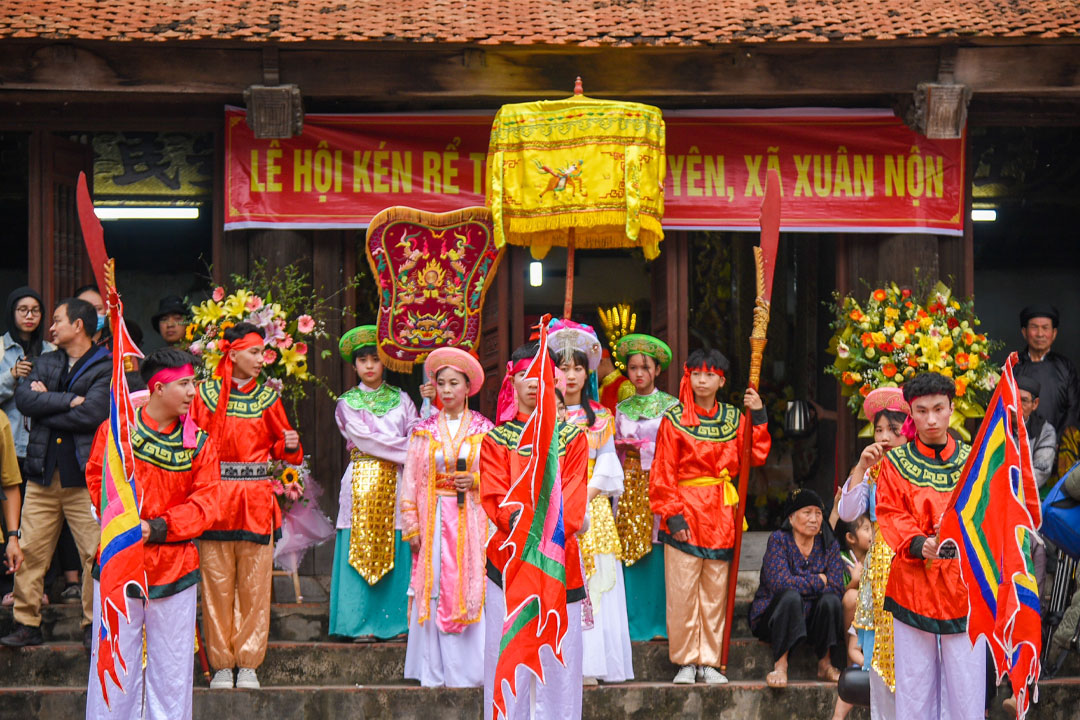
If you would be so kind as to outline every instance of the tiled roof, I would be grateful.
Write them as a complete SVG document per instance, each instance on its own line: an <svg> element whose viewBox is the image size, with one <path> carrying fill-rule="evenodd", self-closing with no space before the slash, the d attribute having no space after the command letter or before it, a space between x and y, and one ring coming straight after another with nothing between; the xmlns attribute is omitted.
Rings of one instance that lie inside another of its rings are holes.
<svg viewBox="0 0 1080 720"><path fill-rule="evenodd" d="M326 0L3 0L0 18L0 37L129 41L224 40L266 41L431 42L495 44L539 44L592 46L671 45L720 45L729 43L866 41L940 37L981 38L1077 38L1080 34L1080 0Z"/></svg>

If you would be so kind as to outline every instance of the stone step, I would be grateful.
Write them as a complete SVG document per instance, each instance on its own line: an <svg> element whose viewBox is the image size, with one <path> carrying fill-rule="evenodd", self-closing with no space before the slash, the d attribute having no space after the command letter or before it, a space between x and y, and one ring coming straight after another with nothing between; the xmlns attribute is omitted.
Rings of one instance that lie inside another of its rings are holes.
<svg viewBox="0 0 1080 720"><path fill-rule="evenodd" d="M265 720L270 717L328 720L351 717L360 720L431 720L477 720L483 713L481 689L435 689L400 686L371 685L365 686L306 686L268 687L258 691L194 689L194 717L236 720ZM667 720L763 720L831 718L835 700L835 686L817 682L793 682L784 690L768 689L763 682L733 682L724 686L674 686L669 683L635 683L584 688L582 720L653 720L658 717ZM86 688L82 687L0 687L0 720L25 720L29 718L77 718L85 715ZM1040 685L1040 701L1027 716L1033 720L1080 720L1080 679L1046 681ZM1002 720L1009 718L1000 707L1004 694L1001 690L992 704L991 719ZM850 720L866 720L868 712L860 707L849 715Z"/></svg>
<svg viewBox="0 0 1080 720"><path fill-rule="evenodd" d="M274 641L269 644L266 658L259 670L260 681L267 686L288 686L300 683L315 685L369 685L416 684L404 679L405 643L369 643L293 642ZM17 649L0 648L0 686L72 686L85 682L89 671L89 656L80 643L65 642ZM756 639L732 638L727 675L733 680L761 681L772 666L771 650ZM636 680L647 682L668 682L678 669L669 660L667 643L659 641L633 644L633 663ZM811 680L815 678L816 662L809 650L798 648L792 653L790 675L793 680ZM196 686L203 686L205 682L196 663Z"/></svg>
<svg viewBox="0 0 1080 720"><path fill-rule="evenodd" d="M271 606L271 618L270 635L271 640L306 642L329 640L329 607L327 603L276 603ZM48 605L42 608L42 631L46 642L74 642L82 640L81 621L81 605ZM733 637L751 637L748 620L749 600L737 599L734 615ZM13 628L12 608L0 608L0 635L7 635Z"/></svg>

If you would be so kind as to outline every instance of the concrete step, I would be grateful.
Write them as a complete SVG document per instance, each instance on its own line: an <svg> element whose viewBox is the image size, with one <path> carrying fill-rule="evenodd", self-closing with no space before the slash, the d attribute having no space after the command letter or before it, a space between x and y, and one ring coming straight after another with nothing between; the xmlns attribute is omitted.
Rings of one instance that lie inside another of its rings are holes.
<svg viewBox="0 0 1080 720"><path fill-rule="evenodd" d="M271 605L271 617L270 636L271 640L306 642L329 640L329 607L327 603L306 603L276 603ZM81 605L50 605L42 608L42 631L46 642L81 642ZM749 599L737 599L734 615L733 637L751 637L748 620ZM0 607L0 635L7 635L13 628L12 609Z"/></svg>
<svg viewBox="0 0 1080 720"><path fill-rule="evenodd" d="M269 687L256 691L195 689L193 697L195 718L228 718L232 720L265 720L269 717L326 720L345 717L355 720L477 720L483 714L481 689L433 689L414 687L370 685L366 686L305 686ZM784 690L771 690L761 682L733 682L725 686L674 686L668 683L632 683L583 689L583 720L655 720L766 720L831 718L835 700L835 686L814 682L793 682ZM0 689L0 720L25 720L29 718L76 718L85 715L85 687L13 687ZM1080 720L1080 679L1046 681L1040 685L1040 701L1027 716L1033 720ZM999 692L990 715L995 720L1010 718L1000 709L1003 693ZM860 707L849 715L850 720L866 720L869 713Z"/></svg>
<svg viewBox="0 0 1080 720"><path fill-rule="evenodd" d="M266 658L259 670L260 681L267 686L287 686L299 683L315 685L378 685L411 684L404 677L405 643L370 643L292 642L274 641L269 644ZM71 686L86 682L89 670L88 654L80 643L66 642L16 649L0 648L0 686ZM772 666L771 649L754 639L732 638L727 675L733 680L761 681ZM633 658L635 676L638 681L663 683L671 680L678 668L669 662L667 642L634 643ZM811 680L815 678L816 662L809 650L797 648L792 657L790 675L793 680ZM205 685L196 663L196 686Z"/></svg>

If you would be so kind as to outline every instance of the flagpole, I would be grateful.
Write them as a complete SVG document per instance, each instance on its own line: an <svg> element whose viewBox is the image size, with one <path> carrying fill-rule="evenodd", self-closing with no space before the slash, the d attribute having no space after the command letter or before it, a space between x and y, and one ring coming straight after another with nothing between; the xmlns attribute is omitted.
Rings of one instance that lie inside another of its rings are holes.
<svg viewBox="0 0 1080 720"><path fill-rule="evenodd" d="M757 293L753 315L752 331L749 340L751 348L748 385L756 391L759 385L763 355L767 340L766 333L769 320L773 278L779 233L780 195L781 190L779 175L774 169L767 174L766 190L761 212L761 242L754 250L756 286ZM721 655L721 672L726 673L733 619L743 532L743 524L746 512L749 474L752 455L752 418L750 410L745 409L741 421L744 429L740 457L738 488L738 502L734 524L735 539L732 558L729 565L727 588L726 618Z"/></svg>

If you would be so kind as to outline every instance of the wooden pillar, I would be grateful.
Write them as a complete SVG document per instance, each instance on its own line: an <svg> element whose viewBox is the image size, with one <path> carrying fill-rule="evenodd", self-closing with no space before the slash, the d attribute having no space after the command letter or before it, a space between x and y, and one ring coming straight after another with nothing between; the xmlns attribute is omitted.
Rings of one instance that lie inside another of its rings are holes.
<svg viewBox="0 0 1080 720"><path fill-rule="evenodd" d="M682 375L681 366L688 352L689 344L688 309L690 298L688 263L689 246L688 235L684 230L669 234L661 246L661 255L652 264L652 315L651 320L652 334L666 341L672 350L673 360L671 368L659 378L659 387L672 395L677 395L679 383Z"/></svg>

